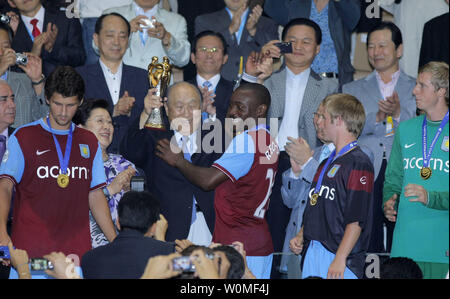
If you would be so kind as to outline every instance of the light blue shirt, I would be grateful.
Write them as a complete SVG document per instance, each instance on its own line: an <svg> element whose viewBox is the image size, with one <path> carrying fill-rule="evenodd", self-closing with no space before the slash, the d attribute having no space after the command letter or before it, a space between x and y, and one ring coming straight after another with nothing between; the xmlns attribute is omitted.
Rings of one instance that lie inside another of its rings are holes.
<svg viewBox="0 0 450 299"><path fill-rule="evenodd" d="M338 61L335 46L331 36L329 20L328 12L329 6L327 3L326 7L319 13L313 0L312 2L310 19L318 24L321 29L322 33L322 41L319 54L315 58L311 66L314 71L319 74L325 72L331 72L338 73Z"/></svg>

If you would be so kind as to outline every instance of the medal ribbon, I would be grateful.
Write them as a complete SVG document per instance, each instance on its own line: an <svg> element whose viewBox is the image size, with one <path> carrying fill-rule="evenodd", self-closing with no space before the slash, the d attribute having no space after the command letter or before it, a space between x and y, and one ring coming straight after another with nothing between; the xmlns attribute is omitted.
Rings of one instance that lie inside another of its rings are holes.
<svg viewBox="0 0 450 299"><path fill-rule="evenodd" d="M67 141L66 146L64 157L62 155L62 151L59 143L51 126L49 120L48 116L47 119L47 123L49 127L53 137L58 156L60 167L62 174L66 174L70 158L72 141L73 133L72 125L70 125L70 127Z"/></svg>
<svg viewBox="0 0 450 299"><path fill-rule="evenodd" d="M427 120L425 115L423 122L422 129L423 135L422 133L423 148L422 146L423 152L423 168L428 168L429 166L431 155L436 144L443 130L443 129L448 122L449 120L449 112L447 112L444 118L441 123L439 128L435 135L431 144L430 147L427 153Z"/></svg>
<svg viewBox="0 0 450 299"><path fill-rule="evenodd" d="M329 165L341 156L354 148L358 145L357 141L354 141L342 148L336 157L336 150L333 151L327 160L327 161L320 174L319 179L315 188L314 194L318 194L320 191L322 184L323 179Z"/></svg>

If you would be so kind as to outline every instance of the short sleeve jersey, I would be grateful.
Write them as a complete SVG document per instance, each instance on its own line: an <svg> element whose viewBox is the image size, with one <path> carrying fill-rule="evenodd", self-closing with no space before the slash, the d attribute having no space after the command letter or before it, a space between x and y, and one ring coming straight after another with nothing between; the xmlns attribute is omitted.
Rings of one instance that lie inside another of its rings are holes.
<svg viewBox="0 0 450 299"><path fill-rule="evenodd" d="M230 178L215 189L215 206L216 218L213 242L224 244L231 244L235 241L243 242L248 256L266 256L273 253L273 245L267 222L264 217L269 205L270 197L278 165L279 148L276 142L265 128L256 128L235 137L223 156L212 165L224 173Z"/></svg>
<svg viewBox="0 0 450 299"><path fill-rule="evenodd" d="M374 177L373 166L369 157L357 146L355 149L340 157L330 164L325 172L316 205L312 205L310 200L319 179L320 174L327 161L321 163L312 183L306 208L303 216L304 238L308 241L319 241L326 249L335 254L343 238L346 226L351 223L358 222L362 230L361 234L347 260L347 267L358 277L362 277L365 255L370 239L372 220L371 214L372 208Z"/></svg>
<svg viewBox="0 0 450 299"><path fill-rule="evenodd" d="M68 167L69 185L65 188L58 187L57 178L60 172L60 165L53 137L46 123L41 119L17 129L8 141L7 150L0 168L0 178L6 178L12 181L16 190L13 209L12 240L15 247L26 250L30 257L41 257L54 251L60 251L67 255L76 254L80 257L91 248L89 221L89 192L105 186L106 178L102 160L101 150L95 135L72 124L73 136L70 159ZM68 135L68 131L61 131L53 130L64 154Z"/></svg>

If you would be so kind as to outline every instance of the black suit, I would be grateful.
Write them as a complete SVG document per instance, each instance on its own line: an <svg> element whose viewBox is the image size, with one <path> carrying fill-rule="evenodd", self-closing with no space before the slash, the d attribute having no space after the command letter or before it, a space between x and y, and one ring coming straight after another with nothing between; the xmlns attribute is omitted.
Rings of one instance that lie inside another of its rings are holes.
<svg viewBox="0 0 450 299"><path fill-rule="evenodd" d="M114 135L113 140L108 149L109 152L115 153L119 153L120 142L128 132L129 124L139 117L144 107L144 99L147 94L150 87L148 80L148 76L145 70L123 64L122 77L119 98L127 91L131 97L135 98L135 102L130 117L121 115L113 118L114 128ZM109 104L108 109L111 115L113 114L114 106L102 69L99 62L97 63L80 67L77 70L83 78L85 82L86 91L85 98L87 99L94 98L105 99Z"/></svg>
<svg viewBox="0 0 450 299"><path fill-rule="evenodd" d="M149 258L160 255L167 255L174 252L174 245L169 243L158 241L149 237L145 237L137 231L131 230L126 230L121 232L112 243L96 248L88 252L82 257L81 266L83 273L85 279L139 279L143 274Z"/></svg>
<svg viewBox="0 0 450 299"><path fill-rule="evenodd" d="M423 32L422 43L420 57L419 67L420 67L432 61L443 61L449 64L449 41L448 37L449 33L449 13L446 13L431 20L425 24Z"/></svg>
<svg viewBox="0 0 450 299"><path fill-rule="evenodd" d="M194 195L200 209L204 215L211 234L214 230L214 223L215 219L214 210L214 191L206 192L189 182L180 171L166 163L155 155L155 144L157 140L165 138L169 140L174 136L174 131L152 131L147 129L139 130L139 119L131 127L122 144L121 151L125 158L144 170L146 174L150 192L154 194L161 202L161 212L168 221L169 225L166 236L166 241L173 241L176 239L187 239L189 232L191 223L193 204L193 197ZM218 159L221 155L216 153L207 154L202 152L192 155L191 160L194 165L205 167L210 167L214 161ZM208 133L202 130L202 137ZM200 136L197 136L197 142L200 142ZM169 128L168 123L165 128Z"/></svg>
<svg viewBox="0 0 450 299"><path fill-rule="evenodd" d="M53 71L56 66L63 65L68 65L74 67L83 65L86 58L82 37L82 30L80 22L77 18L67 18L64 12L47 9L45 11L43 32L47 31L47 26L50 22L58 27L58 35L55 43L52 52L47 52L43 46L41 57L43 61L43 72L46 77ZM20 17L19 25L16 33L13 39L12 48L17 52L31 52L33 46L33 42L24 23Z"/></svg>
<svg viewBox="0 0 450 299"><path fill-rule="evenodd" d="M253 38L245 27L244 28L239 44L235 34L231 35L229 31L229 27L231 23L231 19L229 14L226 9L222 9L222 10L212 13L199 16L195 19L195 33L198 34L206 30L211 30L222 34L227 44L228 50L228 61L222 68L221 75L228 80L232 81L237 80L240 66L240 58L243 57L244 67L250 53L253 51L259 52L265 44L272 40L278 39L278 25L271 19L261 16L257 24L257 31Z"/></svg>
<svg viewBox="0 0 450 299"><path fill-rule="evenodd" d="M194 22L189 22L189 20L195 20L196 17L203 14L211 13L224 8L225 4L223 0L178 0L178 13L188 20L187 25L187 29L188 39L191 45L195 36L194 31ZM184 76L185 81L192 80L195 78L196 70L195 65L189 60L189 64L183 68Z"/></svg>

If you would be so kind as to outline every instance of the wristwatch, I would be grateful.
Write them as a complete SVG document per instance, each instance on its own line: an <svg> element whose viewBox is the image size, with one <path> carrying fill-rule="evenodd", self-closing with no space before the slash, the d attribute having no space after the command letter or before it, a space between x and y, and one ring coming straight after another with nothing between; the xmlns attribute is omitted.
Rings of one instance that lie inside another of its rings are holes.
<svg viewBox="0 0 450 299"><path fill-rule="evenodd" d="M39 81L35 82L32 81L32 83L31 81L32 85L38 85L44 82L46 78L44 74L43 75L42 73L41 78Z"/></svg>

